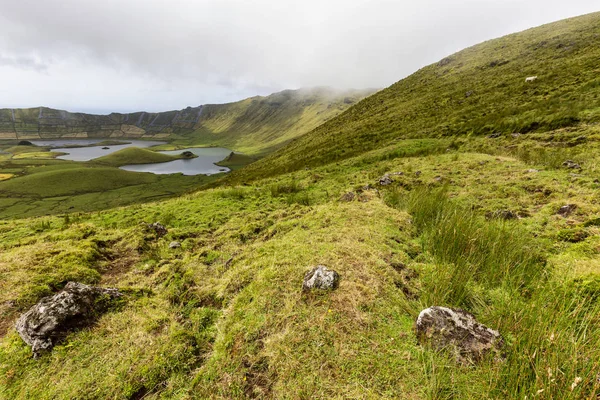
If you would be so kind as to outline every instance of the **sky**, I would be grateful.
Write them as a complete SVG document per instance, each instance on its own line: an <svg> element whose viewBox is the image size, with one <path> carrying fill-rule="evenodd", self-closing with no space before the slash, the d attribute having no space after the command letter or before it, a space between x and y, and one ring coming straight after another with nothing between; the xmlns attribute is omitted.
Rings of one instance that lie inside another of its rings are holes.
<svg viewBox="0 0 600 400"><path fill-rule="evenodd" d="M600 10L597 0L221 0L0 0L0 109L45 106L73 111L97 113L170 110L211 103L223 103L294 88L324 86L342 89L383 88L448 55L479 42L554 21Z"/></svg>

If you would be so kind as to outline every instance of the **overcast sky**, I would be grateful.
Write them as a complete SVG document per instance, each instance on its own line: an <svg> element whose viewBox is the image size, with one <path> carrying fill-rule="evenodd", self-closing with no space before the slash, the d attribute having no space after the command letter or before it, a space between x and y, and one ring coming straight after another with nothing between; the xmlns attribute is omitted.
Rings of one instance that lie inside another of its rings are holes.
<svg viewBox="0 0 600 400"><path fill-rule="evenodd" d="M343 88L386 87L423 66L435 62L447 55L482 41L556 20L600 10L599 0L250 0L0 0L0 107L32 107L42 105L74 111L96 112L161 111L209 103L221 103L292 88L319 86Z"/></svg>

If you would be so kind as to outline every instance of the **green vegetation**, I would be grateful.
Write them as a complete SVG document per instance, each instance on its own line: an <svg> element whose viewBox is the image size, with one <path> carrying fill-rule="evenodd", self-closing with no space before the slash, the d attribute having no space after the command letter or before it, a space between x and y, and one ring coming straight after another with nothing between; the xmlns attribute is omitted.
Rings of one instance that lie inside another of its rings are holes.
<svg viewBox="0 0 600 400"><path fill-rule="evenodd" d="M97 158L93 160L94 163L116 167L125 165L136 164L158 163L171 161L181 159L194 158L181 155L175 156L165 154L142 148L131 147L123 149L102 157Z"/></svg>
<svg viewBox="0 0 600 400"><path fill-rule="evenodd" d="M600 122L600 104L597 60L600 56L600 14L596 13L554 23L473 46L425 68L387 88L363 100L353 107L291 143L280 151L235 174L235 183L341 160L392 144L396 140L411 138L456 137L463 138L481 135L518 133L528 136L569 127L583 126ZM535 82L525 83L527 76L539 76Z"/></svg>
<svg viewBox="0 0 600 400"><path fill-rule="evenodd" d="M251 163L256 161L256 159L243 154L233 152L223 160L215 164L220 166L224 166L234 170L241 168Z"/></svg>
<svg viewBox="0 0 600 400"><path fill-rule="evenodd" d="M20 399L120 398L133 399L249 398L530 399L596 399L600 393L600 224L600 131L594 119L598 106L590 86L590 57L597 53L599 13L510 36L468 49L377 94L308 135L317 147L301 138L273 155L236 171L230 179L207 182L212 188L157 202L85 213L84 206L111 193L143 196L149 187L160 188L161 180L135 186L127 173L114 175L115 169L54 160L2 159L7 173L27 175L0 182L0 191L22 196L64 195L57 204L78 200L69 214L0 221L0 397ZM118 288L126 294L123 304L102 316L94 326L71 334L53 350L36 361L13 327L17 317L44 296L59 291L70 280ZM484 360L476 365L459 365L450 353L418 345L413 330L418 312L431 305L461 307L504 336L506 361ZM581 81L557 80L546 96L562 95L561 108L576 110L579 121L563 119L561 110L538 108L534 86L513 87L513 78L538 74L541 86L553 62L561 80L577 73ZM321 263L341 273L340 287L335 291L302 293L301 284L307 269ZM111 191L67 197L77 186L51 187L58 171L71 177L89 176ZM474 85L481 98L470 108L466 106L475 93L447 106L444 96ZM166 224L168 235L159 238L141 222ZM526 133L512 130L526 125L532 109L540 125ZM0 198L0 207L18 207L18 197ZM418 103L419 92L436 106ZM486 136L488 124L501 135ZM170 249L171 241L180 241L181 248ZM477 124L478 111L489 116ZM379 184L385 173L393 182ZM504 75L508 86L497 86ZM17 183L27 178L31 186Z"/></svg>

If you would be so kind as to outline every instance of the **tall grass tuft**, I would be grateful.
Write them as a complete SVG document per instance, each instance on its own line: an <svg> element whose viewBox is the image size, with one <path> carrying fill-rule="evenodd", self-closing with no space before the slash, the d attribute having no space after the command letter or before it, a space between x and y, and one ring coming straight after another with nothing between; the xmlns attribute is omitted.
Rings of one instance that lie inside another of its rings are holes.
<svg viewBox="0 0 600 400"><path fill-rule="evenodd" d="M442 281L447 285L434 285L435 297L439 301L464 307L469 304L469 286L480 284L487 288L492 288L506 285L522 289L527 287L533 282L543 278L544 261L539 250L530 239L527 233L513 223L501 221L487 221L469 209L449 200L445 188L434 190L423 188L417 188L405 196L393 192L386 196L389 204L405 208L414 218L413 222L425 248L434 256L440 265L435 278Z"/></svg>

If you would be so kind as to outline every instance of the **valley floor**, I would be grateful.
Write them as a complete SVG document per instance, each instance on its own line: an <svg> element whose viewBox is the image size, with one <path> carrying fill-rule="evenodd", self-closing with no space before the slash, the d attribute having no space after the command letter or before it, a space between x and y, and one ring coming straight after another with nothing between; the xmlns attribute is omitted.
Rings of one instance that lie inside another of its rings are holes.
<svg viewBox="0 0 600 400"><path fill-rule="evenodd" d="M459 140L399 140L395 145L334 164L233 187L211 189L165 201L101 211L0 222L0 398L72 399L311 398L496 399L593 399L600 395L600 305L600 199L598 131L586 126L587 141L571 147L548 145L550 136ZM12 327L16 318L42 297L56 292L70 280L116 288L127 294L123 303L100 318L95 326L76 332L37 361ZM506 362L487 360L477 365L457 365L451 355L418 345L412 326L420 310L433 305L457 307L473 312L482 323L499 330L506 340ZM341 273L339 289L322 293L302 293L301 286L305 272L320 263ZM157 221L168 227L170 233L159 239L140 224ZM560 131L551 140L569 140L583 133ZM581 171L561 165L570 158L581 165ZM382 186L377 182L387 172L395 182ZM558 214L562 206L574 204L569 213ZM181 243L179 250L168 247L173 240Z"/></svg>

